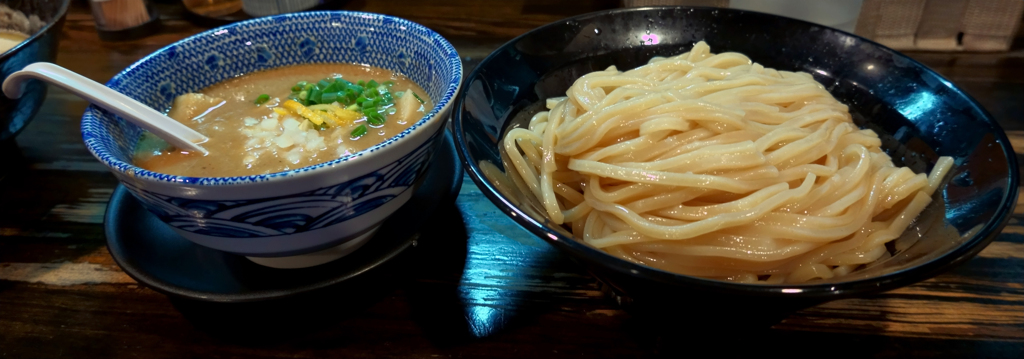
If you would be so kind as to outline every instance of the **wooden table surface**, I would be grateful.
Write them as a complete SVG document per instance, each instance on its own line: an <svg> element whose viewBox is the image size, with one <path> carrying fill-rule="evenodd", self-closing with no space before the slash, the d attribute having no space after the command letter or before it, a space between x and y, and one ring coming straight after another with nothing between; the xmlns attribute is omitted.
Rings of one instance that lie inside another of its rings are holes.
<svg viewBox="0 0 1024 359"><path fill-rule="evenodd" d="M1007 227L993 243L968 263L927 281L875 296L836 301L799 311L774 326L739 332L705 331L686 322L669 323L628 313L602 292L600 284L565 257L506 218L467 179L456 202L441 209L423 232L419 246L351 283L300 298L248 304L213 304L170 298L133 281L112 260L104 244L103 213L117 180L87 152L80 139L79 122L86 102L52 87L42 110L17 140L18 154L5 154L4 163L14 167L0 181L0 358L98 357L381 358L495 357L506 358L576 357L582 358L679 356L705 351L727 357L740 353L861 357L1021 357L1024 352L1024 201L1020 200ZM547 7L543 1L365 1L339 2L338 7L399 15L433 28L452 40L470 69L499 44L534 27L572 15L617 6L617 1L558 1ZM979 54L909 53L979 99L1008 132L1020 163L1024 166L1024 51L1019 40L1015 50L1007 53ZM99 42L89 10L82 1L74 1L62 35L58 64L101 82L157 48L207 28L182 20L179 4L163 3L163 31L144 39L121 43Z"/></svg>

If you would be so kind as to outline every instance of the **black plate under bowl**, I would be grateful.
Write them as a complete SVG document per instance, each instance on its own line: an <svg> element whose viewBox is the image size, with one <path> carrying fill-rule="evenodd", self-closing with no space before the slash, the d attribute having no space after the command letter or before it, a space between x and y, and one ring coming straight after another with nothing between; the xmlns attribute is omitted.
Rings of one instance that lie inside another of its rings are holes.
<svg viewBox="0 0 1024 359"><path fill-rule="evenodd" d="M250 302L292 296L337 284L358 276L392 259L412 245L418 231L427 217L421 214L431 212L442 203L453 200L461 187L463 170L457 158L451 134L447 130L421 185L416 189L412 198L383 224L377 234L361 248L346 257L323 265L300 269L276 269L258 265L241 256L204 247L183 238L145 209L123 186L119 186L111 197L105 217L105 230L108 248L113 258L127 274L137 281L165 294L212 302Z"/></svg>
<svg viewBox="0 0 1024 359"><path fill-rule="evenodd" d="M929 68L900 53L855 35L807 22L755 12L710 8L665 7L614 10L578 16L540 27L510 41L483 60L469 76L455 104L453 123L459 153L470 175L488 198L520 225L574 258L605 283L638 303L643 299L652 308L676 307L690 313L757 312L768 306L801 307L822 301L888 290L929 278L974 256L999 233L1016 203L1018 183L1016 157L1003 130L975 100ZM916 225L924 239L886 261L836 281L789 285L746 285L679 275L621 260L571 238L571 233L532 210L519 209L485 177L479 165L483 160L502 168L498 142L509 127L543 108L542 99L563 95L579 76L614 65L623 70L645 64L652 56L671 56L687 51L703 39L714 53L733 51L744 53L756 62L775 69L808 72L842 102L848 105L857 125L877 131L893 160L918 172L929 172L940 155L957 159L949 179Z"/></svg>

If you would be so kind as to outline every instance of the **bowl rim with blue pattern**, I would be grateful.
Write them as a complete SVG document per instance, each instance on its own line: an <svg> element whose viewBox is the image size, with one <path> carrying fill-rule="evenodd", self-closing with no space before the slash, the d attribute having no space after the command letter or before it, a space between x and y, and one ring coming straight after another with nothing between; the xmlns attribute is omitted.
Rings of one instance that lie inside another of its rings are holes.
<svg viewBox="0 0 1024 359"><path fill-rule="evenodd" d="M193 44L207 38L249 26L273 26L291 21L296 22L312 17L320 19L341 20L358 18L380 20L388 24L399 27L402 31L413 31L428 37L434 46L443 53L447 65L452 67L453 76L445 80L443 95L439 98L433 98L434 108L405 130L367 149L323 163L275 173L230 177L198 177L169 175L140 168L127 161L120 160L108 147L109 143L103 140L110 135L93 128L101 118L114 115L93 105L87 107L82 120L82 137L89 151L110 169L139 180L169 184L185 184L191 186L233 186L257 183L280 178L296 178L310 175L311 171L359 161L366 161L369 154L394 147L394 143L399 142L445 112L452 104L461 86L463 76L461 59L454 47L438 33L420 24L401 18L382 14L354 11L313 11L256 18L212 29L193 35L161 48L139 60L117 74L107 82L106 86L123 92L122 81L150 68L160 66L162 56L176 52L178 47ZM223 77L209 84L187 91L196 91L229 78ZM139 99L129 91L127 95L145 103L145 99ZM268 69L291 65L285 64L264 68ZM292 63L331 63L330 61ZM332 22L332 27L341 22ZM426 85L418 82L422 88ZM436 119L443 122L448 119Z"/></svg>

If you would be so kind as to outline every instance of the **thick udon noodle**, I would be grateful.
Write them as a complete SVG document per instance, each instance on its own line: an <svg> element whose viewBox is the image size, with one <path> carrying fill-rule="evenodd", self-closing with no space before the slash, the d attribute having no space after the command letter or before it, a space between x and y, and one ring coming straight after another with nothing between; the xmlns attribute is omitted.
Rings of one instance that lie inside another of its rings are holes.
<svg viewBox="0 0 1024 359"><path fill-rule="evenodd" d="M931 196L953 163L950 158L940 158L929 177L895 165L880 147L881 141L873 131L857 129L846 107L806 73L778 71L763 67L740 53L713 54L702 41L689 52L671 58L654 58L646 65L622 73L613 67L586 75L575 81L565 97L546 100L549 111L537 113L526 128L511 129L504 138L504 160L513 167L508 176L553 222L566 225L578 239L625 260L678 273L739 282L790 283L833 278L889 255L885 243L899 237L931 200Z"/></svg>

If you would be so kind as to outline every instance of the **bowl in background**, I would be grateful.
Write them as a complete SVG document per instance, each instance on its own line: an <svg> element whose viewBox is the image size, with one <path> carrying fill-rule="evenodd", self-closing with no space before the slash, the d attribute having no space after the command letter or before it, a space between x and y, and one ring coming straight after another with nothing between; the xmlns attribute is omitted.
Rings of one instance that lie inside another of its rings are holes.
<svg viewBox="0 0 1024 359"><path fill-rule="evenodd" d="M0 55L0 80L34 62L55 62L58 49L60 35L64 22L64 17L71 0L2 0L0 4L4 4L14 10L20 11L28 16L35 15L46 24L26 40ZM33 80L26 83L23 96L17 99L10 99L5 96L0 96L0 142L12 139L27 125L37 112L46 96L46 84L40 81Z"/></svg>
<svg viewBox="0 0 1024 359"><path fill-rule="evenodd" d="M664 7L614 10L578 16L535 29L509 42L484 59L470 75L456 103L453 122L459 154L474 181L495 205L524 227L579 262L596 277L641 309L656 311L672 307L694 316L729 314L741 319L773 307L782 312L830 300L889 290L929 278L976 255L999 233L1016 201L1019 182L1015 156L1004 132L988 113L967 94L925 66L893 50L851 34L807 22L754 12L711 8ZM732 283L675 274L625 261L573 239L571 233L535 211L514 205L520 193L504 193L483 174L482 165L504 169L499 153L499 142L511 126L524 125L533 114L544 109L543 99L563 95L579 76L614 65L623 70L645 64L652 56L669 56L684 52L703 39L714 53L736 51L767 67L809 73L849 108L858 126L875 130L895 162L919 173L929 171L939 156L953 156L957 161L942 188L906 236L923 235L923 239L888 260L831 281L788 285L757 285Z"/></svg>
<svg viewBox="0 0 1024 359"><path fill-rule="evenodd" d="M289 268L322 264L349 254L370 239L381 222L407 201L430 161L462 80L461 60L453 47L437 33L407 20L379 14L335 11L288 14L250 20L206 31L160 49L113 77L106 85L157 109L167 109L176 96L203 88L241 74L284 66L308 63L360 63L400 72L419 84L437 104L425 117L394 137L361 152L318 165L272 174L235 177L182 177L153 172L131 165L132 153L142 130L93 105L83 114L82 133L87 147L143 205L185 238L204 246L249 257L255 262L269 266Z"/></svg>

